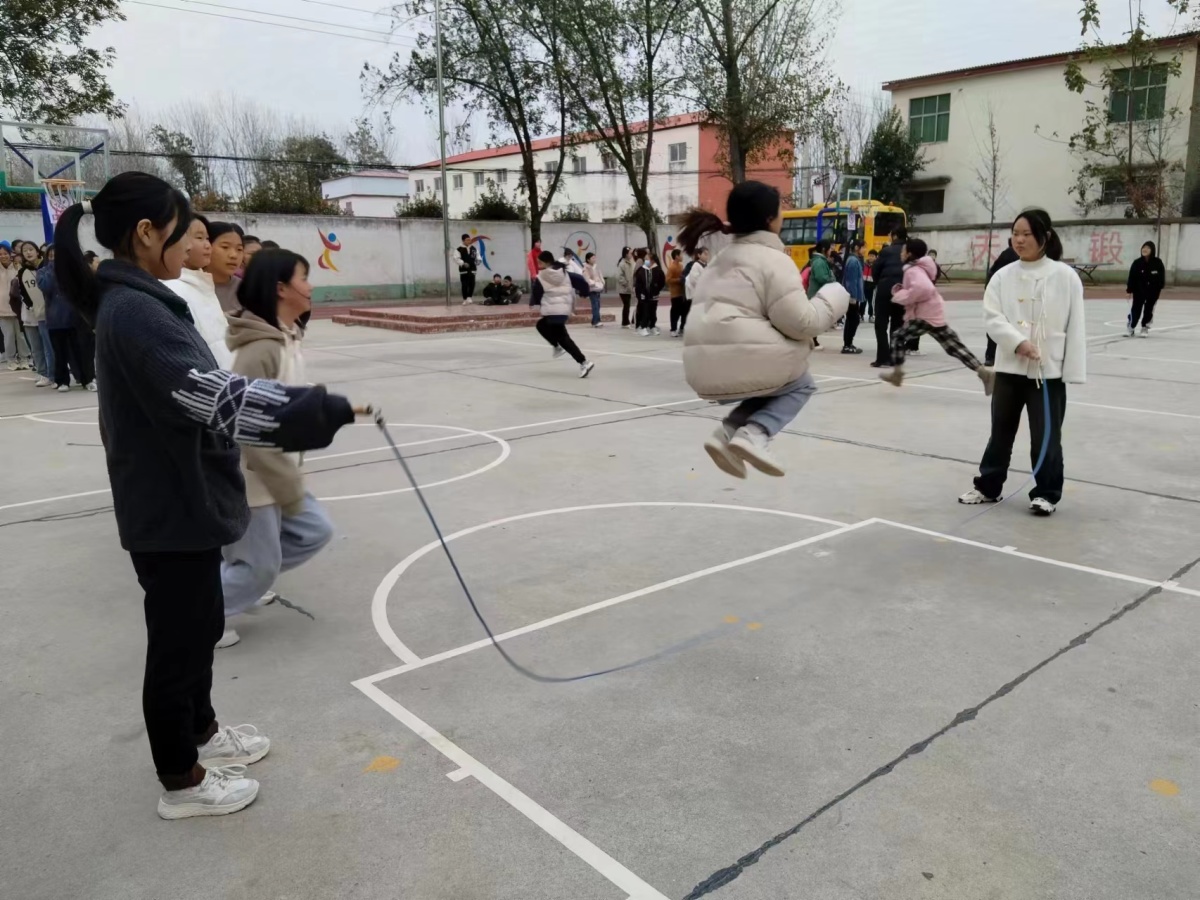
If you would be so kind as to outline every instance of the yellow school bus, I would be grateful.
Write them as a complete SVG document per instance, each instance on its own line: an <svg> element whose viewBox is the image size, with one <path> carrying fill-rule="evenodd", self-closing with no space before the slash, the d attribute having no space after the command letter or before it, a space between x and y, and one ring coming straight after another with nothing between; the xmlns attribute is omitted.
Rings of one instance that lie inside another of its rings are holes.
<svg viewBox="0 0 1200 900"><path fill-rule="evenodd" d="M803 269L808 263L811 249L821 239L830 238L836 246L842 247L852 240L862 240L867 251L880 250L888 243L891 232L898 228L906 228L906 216L903 209L872 200L842 200L835 204L815 205L807 209L784 211L781 238L798 268Z"/></svg>

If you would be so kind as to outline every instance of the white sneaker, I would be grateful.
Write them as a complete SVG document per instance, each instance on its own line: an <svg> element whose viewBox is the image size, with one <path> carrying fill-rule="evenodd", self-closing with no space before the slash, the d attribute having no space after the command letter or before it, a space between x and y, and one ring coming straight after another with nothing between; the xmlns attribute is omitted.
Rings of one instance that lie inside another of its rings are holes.
<svg viewBox="0 0 1200 900"><path fill-rule="evenodd" d="M978 505L998 502L998 498L990 498L983 494L978 490L973 488L959 497L958 502L965 505Z"/></svg>
<svg viewBox="0 0 1200 900"><path fill-rule="evenodd" d="M668 333L670 337L676 337L678 336L678 332L676 330L672 330Z"/></svg>
<svg viewBox="0 0 1200 900"><path fill-rule="evenodd" d="M552 359L557 359L561 357L565 354L565 350L560 347L555 347L552 352Z"/></svg>
<svg viewBox="0 0 1200 900"><path fill-rule="evenodd" d="M206 768L221 767L232 765L249 765L262 759L269 751L271 741L253 725L244 724L236 726L224 726L205 744L198 749L199 763Z"/></svg>
<svg viewBox="0 0 1200 900"><path fill-rule="evenodd" d="M226 626L222 635L215 645L215 649L222 649L230 647L236 644L240 641L240 636L233 627Z"/></svg>
<svg viewBox="0 0 1200 900"><path fill-rule="evenodd" d="M661 334L661 330L656 327L651 328L649 333L653 336L657 336Z"/></svg>
<svg viewBox="0 0 1200 900"><path fill-rule="evenodd" d="M605 323L601 322L597 323L595 323L591 326L594 328L603 328L605 325Z"/></svg>
<svg viewBox="0 0 1200 900"><path fill-rule="evenodd" d="M1053 514L1056 508L1054 504L1044 498L1039 497L1032 500L1029 507L1034 515L1045 517Z"/></svg>
<svg viewBox="0 0 1200 900"><path fill-rule="evenodd" d="M585 361L580 368L580 378L587 378L591 371L592 371L596 363L589 361Z"/></svg>
<svg viewBox="0 0 1200 900"><path fill-rule="evenodd" d="M764 474L775 477L781 477L786 473L769 449L770 438L759 427L748 426L739 428L729 443L729 451L746 463L750 464Z"/></svg>
<svg viewBox="0 0 1200 900"><path fill-rule="evenodd" d="M98 389L94 381L85 385L86 390L93 393L96 393Z"/></svg>
<svg viewBox="0 0 1200 900"><path fill-rule="evenodd" d="M470 298L463 300L462 305L466 306L468 305L472 305L474 302L474 300Z"/></svg>
<svg viewBox="0 0 1200 900"><path fill-rule="evenodd" d="M36 387L42 387L50 385L53 383L51 380L43 376L39 376L33 385Z"/></svg>
<svg viewBox="0 0 1200 900"><path fill-rule="evenodd" d="M1150 326L1144 325L1141 330L1141 337L1145 338L1149 336L1150 332Z"/></svg>
<svg viewBox="0 0 1200 900"><path fill-rule="evenodd" d="M717 428L709 439L704 442L704 448L714 463L724 472L734 477L744 479L747 473L745 464L740 457L731 452L729 444L735 433L733 428L722 423Z"/></svg>
<svg viewBox="0 0 1200 900"><path fill-rule="evenodd" d="M638 336L649 336L650 333L648 329L640 328L635 331Z"/></svg>
<svg viewBox="0 0 1200 900"><path fill-rule="evenodd" d="M1132 326L1127 326L1126 336L1131 338L1135 336L1136 332L1135 328Z"/></svg>
<svg viewBox="0 0 1200 900"><path fill-rule="evenodd" d="M16 360L9 360L7 363L7 367L8 371L17 371L20 367Z"/></svg>
<svg viewBox="0 0 1200 900"><path fill-rule="evenodd" d="M244 777L246 768L238 764L223 768L213 768L208 770L203 781L197 786L180 790L163 792L158 804L158 813L161 818L170 820L201 816L225 815L239 811L254 801L260 786L256 780Z"/></svg>
<svg viewBox="0 0 1200 900"><path fill-rule="evenodd" d="M69 392L70 389L69 385L60 385L56 388L58 392Z"/></svg>

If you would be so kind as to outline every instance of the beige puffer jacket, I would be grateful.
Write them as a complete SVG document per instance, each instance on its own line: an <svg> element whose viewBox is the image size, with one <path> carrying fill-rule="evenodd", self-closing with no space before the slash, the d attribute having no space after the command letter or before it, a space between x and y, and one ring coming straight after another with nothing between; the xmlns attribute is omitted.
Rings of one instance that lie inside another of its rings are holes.
<svg viewBox="0 0 1200 900"><path fill-rule="evenodd" d="M807 371L813 338L830 329L847 310L850 295L838 284L825 285L810 302L798 271L777 234L761 231L737 237L711 261L699 283L685 335L683 358L686 380L702 399L726 400L770 394L801 377Z"/></svg>

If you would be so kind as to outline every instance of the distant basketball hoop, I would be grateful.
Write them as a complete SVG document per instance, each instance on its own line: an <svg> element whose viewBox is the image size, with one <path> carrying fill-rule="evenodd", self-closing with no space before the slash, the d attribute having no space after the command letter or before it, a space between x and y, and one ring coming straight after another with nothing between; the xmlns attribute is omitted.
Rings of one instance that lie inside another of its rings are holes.
<svg viewBox="0 0 1200 900"><path fill-rule="evenodd" d="M85 182L77 180L54 178L42 180L43 192L43 215L46 221L48 232L52 235L59 220L68 207L83 200L86 195Z"/></svg>
<svg viewBox="0 0 1200 900"><path fill-rule="evenodd" d="M837 200L846 202L870 200L872 196L873 179L871 176L841 175L838 181L836 193Z"/></svg>

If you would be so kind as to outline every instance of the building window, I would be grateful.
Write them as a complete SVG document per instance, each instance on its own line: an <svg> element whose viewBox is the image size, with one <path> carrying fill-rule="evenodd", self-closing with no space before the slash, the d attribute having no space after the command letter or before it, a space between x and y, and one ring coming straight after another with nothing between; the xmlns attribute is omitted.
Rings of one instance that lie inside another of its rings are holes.
<svg viewBox="0 0 1200 900"><path fill-rule="evenodd" d="M1160 120L1164 117L1166 87L1168 76L1168 65L1149 66L1113 71L1109 112L1110 121L1117 123Z"/></svg>
<svg viewBox="0 0 1200 900"><path fill-rule="evenodd" d="M558 161L547 161L544 165L544 170L546 174L553 175L560 171L561 166Z"/></svg>
<svg viewBox="0 0 1200 900"><path fill-rule="evenodd" d="M944 142L948 140L950 113L950 94L940 95L914 99L910 101L909 119L911 136L922 143Z"/></svg>
<svg viewBox="0 0 1200 900"><path fill-rule="evenodd" d="M585 157L577 156L572 159L572 170L573 174L580 175L587 173L587 160Z"/></svg>
<svg viewBox="0 0 1200 900"><path fill-rule="evenodd" d="M671 143L668 148L669 152L669 159L670 163L682 163L687 161L687 142Z"/></svg>
<svg viewBox="0 0 1200 900"><path fill-rule="evenodd" d="M454 190L461 190L463 187L463 175L459 174L452 175L452 186Z"/></svg>
<svg viewBox="0 0 1200 900"><path fill-rule="evenodd" d="M645 168L646 156L645 148L633 150L633 162L635 171L640 171Z"/></svg>
<svg viewBox="0 0 1200 900"><path fill-rule="evenodd" d="M945 189L919 190L908 192L907 211L913 215L924 215L939 214L944 213Z"/></svg>
<svg viewBox="0 0 1200 900"><path fill-rule="evenodd" d="M474 175L474 185L477 187L484 185L485 176L483 172L475 172Z"/></svg>
<svg viewBox="0 0 1200 900"><path fill-rule="evenodd" d="M420 179L415 181L415 190L417 194L423 193L425 184L424 180Z"/></svg>
<svg viewBox="0 0 1200 900"><path fill-rule="evenodd" d="M607 172L616 171L618 168L617 160L614 154L607 151L602 151L601 156L601 162L602 170Z"/></svg>
<svg viewBox="0 0 1200 900"><path fill-rule="evenodd" d="M439 176L433 179L433 186L434 192L441 192L443 184L442 178Z"/></svg>
<svg viewBox="0 0 1200 900"><path fill-rule="evenodd" d="M508 179L508 172L506 169L496 170L496 180L497 184L506 184Z"/></svg>

